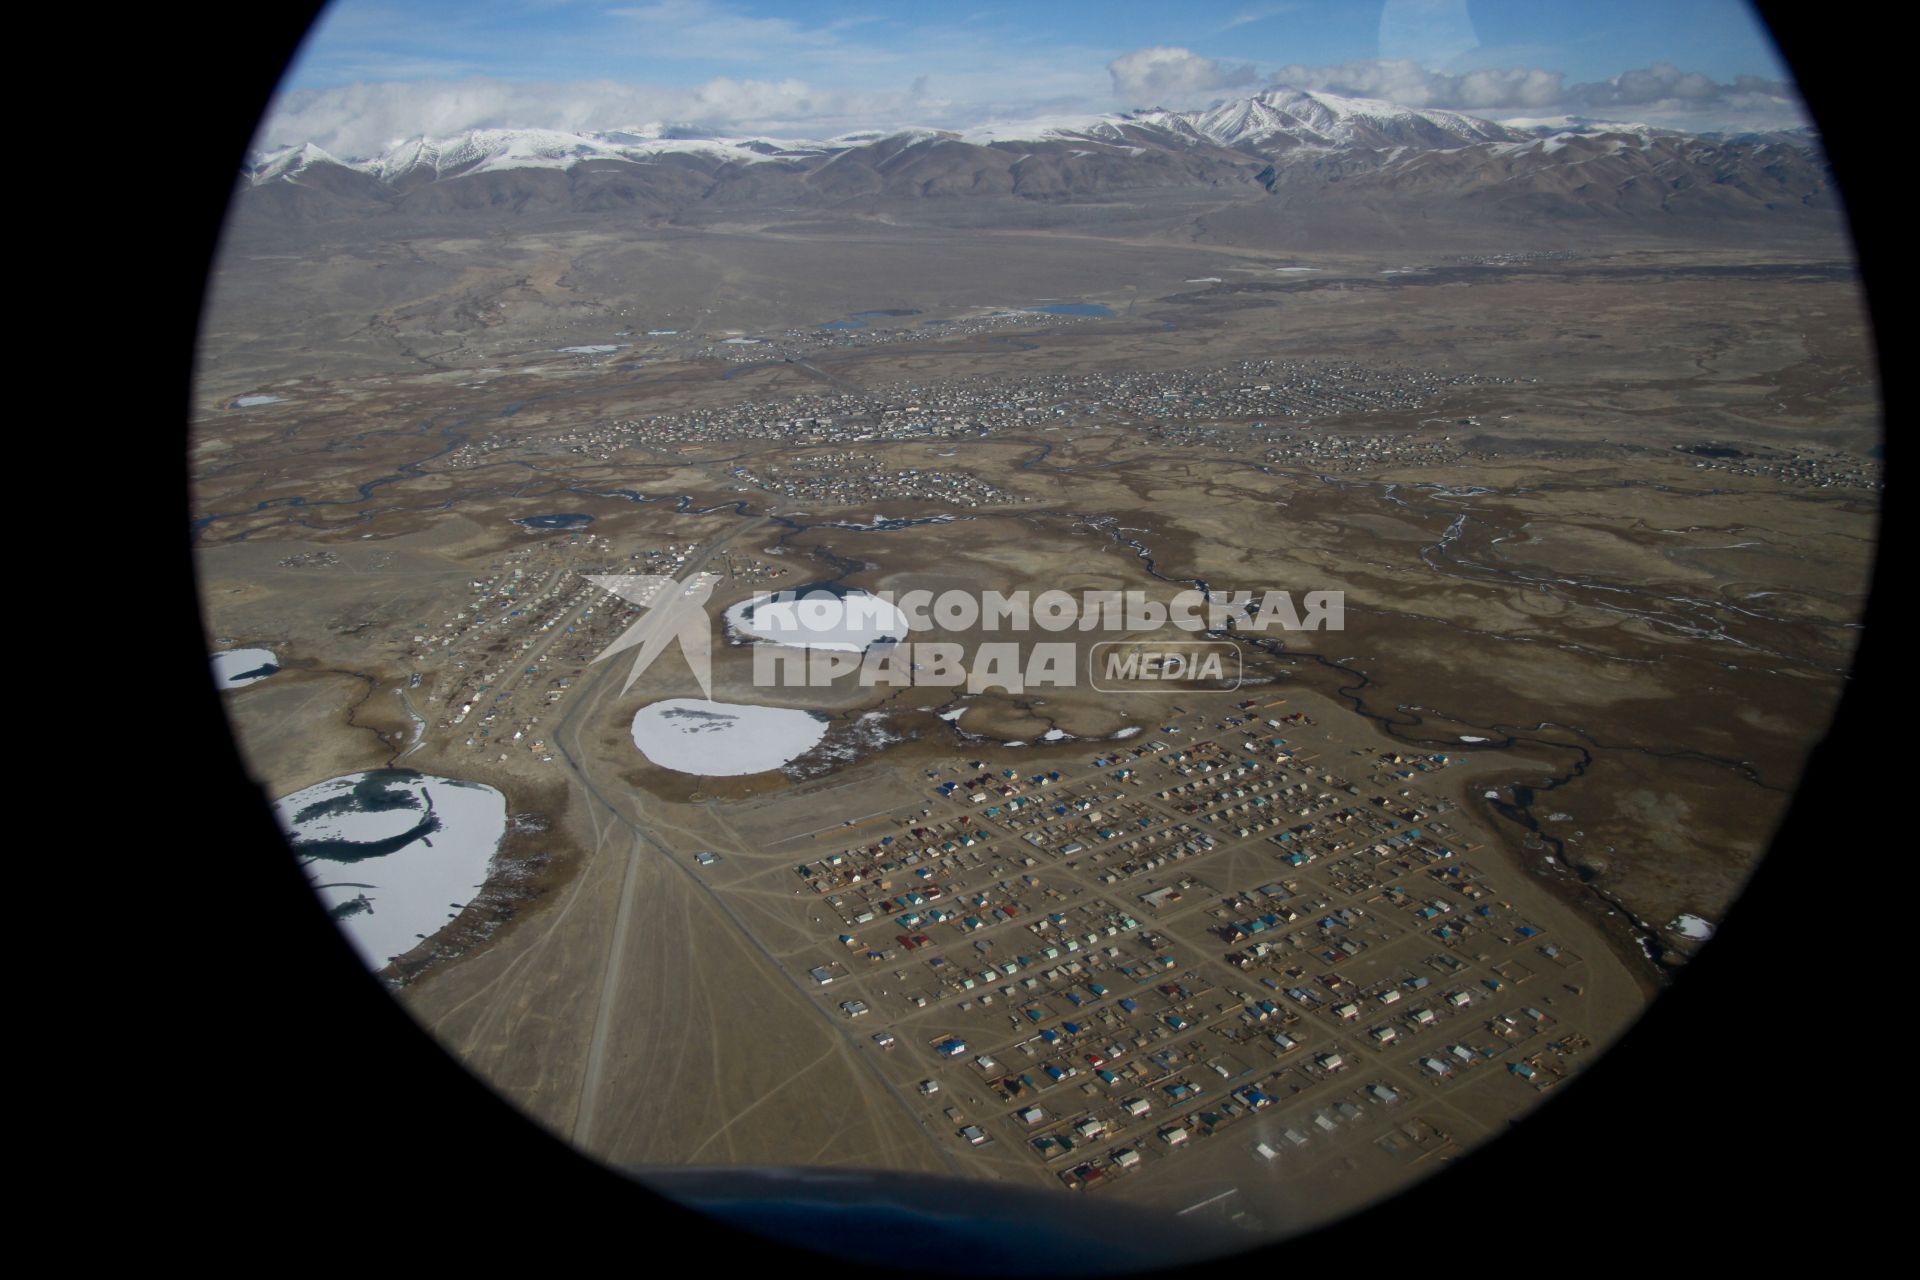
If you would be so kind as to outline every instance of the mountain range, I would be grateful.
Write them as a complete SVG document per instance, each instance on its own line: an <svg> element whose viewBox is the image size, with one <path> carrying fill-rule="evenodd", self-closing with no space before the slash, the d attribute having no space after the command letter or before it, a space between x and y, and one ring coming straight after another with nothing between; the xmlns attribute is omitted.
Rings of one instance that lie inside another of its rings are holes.
<svg viewBox="0 0 1920 1280"><path fill-rule="evenodd" d="M1819 142L1808 130L1729 136L1569 118L1503 124L1463 114L1289 88L1278 88L1197 111L1147 110L942 130L917 128L848 134L822 141L710 136L659 126L579 133L532 129L477 129L446 138L414 137L371 157L339 157L309 143L254 154L243 177L242 210L272 220L310 221L402 215L617 213L658 221L740 211L851 210L987 197L1041 204L1115 202L1177 192L1260 200L1279 208L1318 212L1363 207L1374 218L1396 209L1504 221L1548 217L1649 222L1832 222L1839 205Z"/></svg>

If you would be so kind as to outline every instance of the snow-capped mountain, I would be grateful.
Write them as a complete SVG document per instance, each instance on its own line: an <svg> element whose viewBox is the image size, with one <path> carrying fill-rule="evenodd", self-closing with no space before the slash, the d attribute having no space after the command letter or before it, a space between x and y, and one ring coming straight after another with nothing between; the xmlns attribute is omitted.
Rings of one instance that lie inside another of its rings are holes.
<svg viewBox="0 0 1920 1280"><path fill-rule="evenodd" d="M312 143L304 143L266 154L259 159L251 173L251 181L256 185L279 180L293 180L315 163L352 167Z"/></svg>
<svg viewBox="0 0 1920 1280"><path fill-rule="evenodd" d="M746 162L819 155L823 144L791 143L759 138L711 139L666 136L629 131L580 134L538 129L476 129L442 140L419 136L401 141L375 156L345 161L310 143L273 150L259 156L248 177L254 186L284 179L292 180L318 162L350 168L385 183L404 183L515 169L569 169L584 161L641 162L667 153L702 156L717 160Z"/></svg>
<svg viewBox="0 0 1920 1280"><path fill-rule="evenodd" d="M1195 112L1152 110L983 124L963 130L916 128L859 132L821 140L701 136L688 130L656 126L578 133L536 129L478 129L447 138L414 137L366 157L338 157L308 142L257 155L245 176L254 207L301 220L398 212L426 214L551 208L674 217L698 206L840 207L865 202L973 196L1061 202L1113 199L1125 192L1181 189L1278 197L1289 205L1350 202L1364 195L1374 208L1405 200L1472 203L1477 215L1511 205L1537 218L1544 207L1579 213L1671 214L1697 206L1719 214L1766 215L1832 208L1830 184L1816 140L1779 134L1748 138L1699 137L1636 125L1568 118L1500 123L1459 114L1284 87Z"/></svg>
<svg viewBox="0 0 1920 1280"><path fill-rule="evenodd" d="M916 128L851 134L823 141L695 137L660 127L577 133L538 129L477 129L445 139L411 137L370 158L340 159L309 143L272 150L259 156L250 176L255 185L288 177L314 162L341 164L388 182L426 174L436 178L515 168L570 168L589 159L640 162L665 154L699 155L726 162L820 157L881 141L928 142L953 138L971 145L1078 140L1104 144L1215 145L1259 155L1300 147L1327 149L1401 146L1444 147L1486 142L1526 140L1531 134L1457 113L1399 107L1386 102L1282 88L1199 112L1146 111L988 124L960 131Z"/></svg>
<svg viewBox="0 0 1920 1280"><path fill-rule="evenodd" d="M1406 108L1378 100L1348 98L1321 92L1277 88L1250 98L1225 104L1195 115L1191 122L1196 131L1221 145L1259 149L1276 146L1445 148L1476 143L1520 141L1527 135L1495 123L1447 111Z"/></svg>

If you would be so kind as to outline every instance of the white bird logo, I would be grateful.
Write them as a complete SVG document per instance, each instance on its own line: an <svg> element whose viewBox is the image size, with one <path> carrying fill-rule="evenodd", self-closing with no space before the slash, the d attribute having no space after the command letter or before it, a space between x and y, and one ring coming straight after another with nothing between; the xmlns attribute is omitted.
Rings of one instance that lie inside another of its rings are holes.
<svg viewBox="0 0 1920 1280"><path fill-rule="evenodd" d="M710 673L710 625L705 606L720 575L700 570L683 583L664 575L588 575L588 580L619 597L649 610L595 658L594 663L638 644L640 648L621 693L626 693L644 670L675 639L704 696L711 702Z"/></svg>

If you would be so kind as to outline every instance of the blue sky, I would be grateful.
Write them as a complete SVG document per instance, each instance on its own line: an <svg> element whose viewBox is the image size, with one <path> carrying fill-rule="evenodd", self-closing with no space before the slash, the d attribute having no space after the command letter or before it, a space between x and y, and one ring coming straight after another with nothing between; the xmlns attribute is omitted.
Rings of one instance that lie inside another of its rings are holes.
<svg viewBox="0 0 1920 1280"><path fill-rule="evenodd" d="M985 121L1158 106L1189 107L1282 82L1504 118L1575 113L1699 128L1748 127L1799 122L1774 48L1744 0L1600 0L1582 5L1540 0L1157 0L1036 0L1026 4L731 0L340 0L324 14L290 70L262 143L309 141L357 155L406 136L490 125L576 129L676 125L723 132L822 137L853 129L918 124L952 127Z"/></svg>

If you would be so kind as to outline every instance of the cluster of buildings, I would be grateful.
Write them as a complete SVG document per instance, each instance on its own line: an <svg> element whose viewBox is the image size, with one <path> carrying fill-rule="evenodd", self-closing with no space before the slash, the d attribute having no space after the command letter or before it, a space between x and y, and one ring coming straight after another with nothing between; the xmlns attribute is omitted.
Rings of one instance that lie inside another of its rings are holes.
<svg viewBox="0 0 1920 1280"><path fill-rule="evenodd" d="M1462 387L1514 384L1520 379L1486 375L1422 371L1395 365L1362 365L1349 362L1259 361L1243 361L1220 370L1111 375L1110 406L1154 424L1161 432L1181 424L1221 419L1269 418L1304 424L1326 418L1421 409L1443 392Z"/></svg>
<svg viewBox="0 0 1920 1280"><path fill-rule="evenodd" d="M1511 901L1448 825L1449 805L1410 786L1454 763L1443 754L1367 753L1357 782L1334 772L1249 703L1206 726L1204 716L1065 762L958 760L925 771L925 795L869 828L863 841L786 866L799 894L817 899L824 937L809 977L841 1017L861 1020L863 1036L963 1146L1013 1145L1068 1186L1087 1189L1132 1176L1225 1134L1239 1135L1251 1160L1303 1160L1358 1139L1413 1160L1453 1141L1430 1104L1471 1082L1495 1080L1517 1112L1560 1080L1589 1044L1579 1027L1585 963Z"/></svg>
<svg viewBox="0 0 1920 1280"><path fill-rule="evenodd" d="M770 441L787 447L840 446L872 442L981 438L1067 424L1111 425L1141 432L1154 444L1239 449L1265 425L1301 425L1339 417L1421 409L1437 396L1457 387L1513 383L1518 379L1336 362L1249 360L1214 369L1065 373L989 379L972 378L890 388L866 394L829 390L607 422L561 431L503 429L459 444L439 460L451 470L484 465L502 456L578 456L601 462L675 446Z"/></svg>
<svg viewBox="0 0 1920 1280"><path fill-rule="evenodd" d="M541 537L504 554L484 576L470 579L468 600L435 622L413 623L404 657L432 681L417 681L407 692L409 703L445 744L504 760L517 751L551 764L553 757L542 725L590 661L636 615L636 609L586 580L589 574L677 574L695 548L691 542L618 554L609 539L586 531L564 535ZM745 571L777 578L789 571L743 557Z"/></svg>
<svg viewBox="0 0 1920 1280"><path fill-rule="evenodd" d="M1784 484L1820 488L1851 488L1878 492L1885 487L1883 462L1836 451L1808 454L1786 454L1756 446L1697 446L1675 446L1676 451L1686 455L1696 469L1750 477L1765 477Z"/></svg>
<svg viewBox="0 0 1920 1280"><path fill-rule="evenodd" d="M1303 431L1289 432L1279 439L1269 436L1270 447L1264 451L1263 460L1270 465L1305 466L1322 473L1340 473L1374 469L1384 466L1451 466L1471 457L1484 460L1486 453L1470 453L1449 436L1391 435L1378 433L1365 435L1338 435Z"/></svg>
<svg viewBox="0 0 1920 1280"><path fill-rule="evenodd" d="M857 506L884 501L912 501L955 508L1016 504L1035 500L1009 491L969 471L893 466L869 451L831 450L758 464L736 466L728 473L743 488L778 494L790 500L832 506Z"/></svg>
<svg viewBox="0 0 1920 1280"><path fill-rule="evenodd" d="M340 558L330 550L322 548L316 550L291 554L280 559L277 563L281 568L331 568L340 564Z"/></svg>

